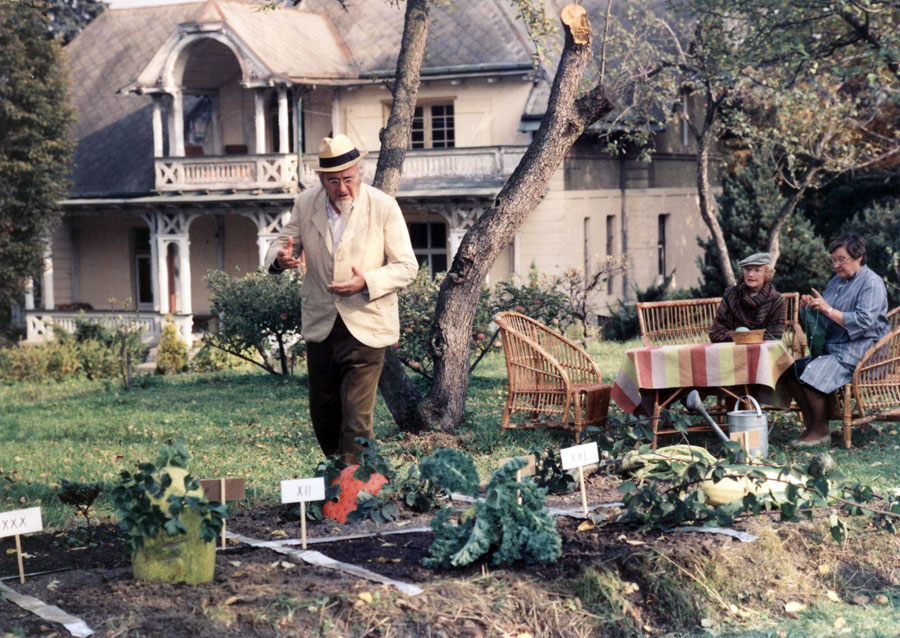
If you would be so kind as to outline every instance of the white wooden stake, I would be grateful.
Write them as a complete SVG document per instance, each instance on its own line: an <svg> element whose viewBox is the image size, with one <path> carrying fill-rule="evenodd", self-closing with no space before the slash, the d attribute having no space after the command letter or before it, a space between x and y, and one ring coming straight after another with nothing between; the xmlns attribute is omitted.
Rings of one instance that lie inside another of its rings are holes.
<svg viewBox="0 0 900 638"><path fill-rule="evenodd" d="M20 579L20 584L24 584L25 580L24 575L23 561L22 554L20 539L20 535L16 533L15 538L16 549Z"/></svg>
<svg viewBox="0 0 900 638"><path fill-rule="evenodd" d="M583 508L584 513L586 518L588 515L588 508L586 496L586 492L585 481L583 471L583 466L579 465L578 468L581 487L581 493Z"/></svg>
<svg viewBox="0 0 900 638"><path fill-rule="evenodd" d="M520 490L517 489L517 503L518 505L522 505L522 499ZM521 470L517 470L516 477L516 479L517 483L521 483L522 478L521 474Z"/></svg>
<svg viewBox="0 0 900 638"><path fill-rule="evenodd" d="M300 501L301 527L301 531L302 549L307 550L307 542L306 519L306 506L305 501Z"/></svg>

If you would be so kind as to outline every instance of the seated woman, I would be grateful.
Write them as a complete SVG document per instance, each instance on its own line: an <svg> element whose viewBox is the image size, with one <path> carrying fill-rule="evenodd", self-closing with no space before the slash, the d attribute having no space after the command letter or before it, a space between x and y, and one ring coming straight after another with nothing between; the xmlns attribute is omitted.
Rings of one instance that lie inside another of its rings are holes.
<svg viewBox="0 0 900 638"><path fill-rule="evenodd" d="M866 266L866 254L864 238L852 233L843 236L832 242L828 248L836 275L830 280L822 294L812 288L812 295L801 295L800 306L812 308L820 313L818 318L826 321L825 354L812 359L808 357L797 360L785 374L785 380L801 411L805 430L793 444L797 446L811 446L830 441L827 404L829 394L851 381L856 365L868 349L888 331L886 288L881 278Z"/></svg>
<svg viewBox="0 0 900 638"><path fill-rule="evenodd" d="M771 255L767 253L757 253L738 262L742 269L743 281L725 290L709 335L712 342L720 342L733 341L729 332L741 327L766 330L765 339L776 340L782 337L785 327L785 300L775 289L771 283L774 272Z"/></svg>

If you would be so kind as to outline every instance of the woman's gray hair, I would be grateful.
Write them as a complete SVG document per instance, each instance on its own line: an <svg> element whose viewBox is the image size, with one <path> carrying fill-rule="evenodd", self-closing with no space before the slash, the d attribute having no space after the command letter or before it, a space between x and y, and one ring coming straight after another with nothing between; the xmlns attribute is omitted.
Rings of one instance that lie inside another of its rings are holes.
<svg viewBox="0 0 900 638"><path fill-rule="evenodd" d="M863 237L855 233L847 233L832 241L828 248L829 255L839 248L843 246L852 259L861 259L861 265L866 265L866 252L865 241Z"/></svg>

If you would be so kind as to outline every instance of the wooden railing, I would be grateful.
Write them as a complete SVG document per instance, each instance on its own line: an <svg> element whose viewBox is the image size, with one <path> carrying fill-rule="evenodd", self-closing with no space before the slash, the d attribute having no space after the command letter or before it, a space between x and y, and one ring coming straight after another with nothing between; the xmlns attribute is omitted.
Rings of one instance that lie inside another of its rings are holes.
<svg viewBox="0 0 900 638"><path fill-rule="evenodd" d="M160 192L213 191L220 190L298 190L298 177L304 188L316 183L318 158L315 153L302 155L302 164L294 154L242 155L159 158L155 160L155 189ZM509 176L522 158L526 146L500 146L418 150L408 150L403 167L403 181L422 179L474 179L494 178L501 180ZM379 154L375 153L367 156L363 161L364 171L369 181L374 174Z"/></svg>
<svg viewBox="0 0 900 638"><path fill-rule="evenodd" d="M298 190L298 159L296 155L269 154L265 155L204 156L198 157L175 157L155 159L155 189L160 192L173 192L215 190L283 190L294 191Z"/></svg>
<svg viewBox="0 0 900 638"><path fill-rule="evenodd" d="M125 324L140 329L144 343L154 343L158 342L165 317L158 313L148 312L88 311L29 310L25 312L26 324L26 338L29 343L38 343L53 339L54 326L73 334L76 328L76 321L91 321L100 323L108 327L114 327ZM193 319L192 315L172 315L180 337L189 344L191 343L192 325Z"/></svg>

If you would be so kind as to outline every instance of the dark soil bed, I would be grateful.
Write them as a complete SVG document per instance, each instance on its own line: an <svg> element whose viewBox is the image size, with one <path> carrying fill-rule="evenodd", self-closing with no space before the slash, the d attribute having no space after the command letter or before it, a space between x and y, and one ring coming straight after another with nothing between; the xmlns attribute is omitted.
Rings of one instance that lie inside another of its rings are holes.
<svg viewBox="0 0 900 638"><path fill-rule="evenodd" d="M356 601L354 592L375 591L387 596L400 596L395 589L329 569L312 566L291 556L232 542L217 553L215 582L197 586L175 585L138 581L131 577L130 559L114 525L96 527L94 544L81 548L72 548L85 530L28 535L22 538L26 572L32 573L21 586L16 576L2 581L20 593L31 595L85 620L98 636L304 636L309 630L285 623L288 616L293 623L297 614L315 615L309 610L328 608L322 601L344 601L349 607ZM406 514L404 519L379 526L369 522L341 525L331 521L309 523L308 532L311 543L308 547L334 559L362 567L390 578L427 587L447 581L475 578L487 572L502 573L513 579L548 582L578 574L588 564L611 561L640 547L673 543L671 536L638 534L632 529L616 526L578 532L579 519L561 516L556 521L563 543L563 558L549 566L520 565L502 568L479 564L452 571L433 570L421 566L433 538L429 531L388 535L384 532L427 528L429 517ZM264 541L300 538L300 527L295 508L276 505L236 512L227 522L227 530ZM29 636L68 636L68 632L60 625L43 620L9 602L0 602L0 633L16 631ZM588 478L588 502L594 505L618 500L618 478L596 474ZM674 541L681 545L718 545L737 542L721 536L679 534ZM2 539L0 577L17 575L12 539ZM580 492L547 499L550 507L576 509L581 506ZM378 536L343 540L337 537L374 532ZM335 635L356 635L335 630ZM469 635L463 631L444 635Z"/></svg>

